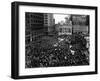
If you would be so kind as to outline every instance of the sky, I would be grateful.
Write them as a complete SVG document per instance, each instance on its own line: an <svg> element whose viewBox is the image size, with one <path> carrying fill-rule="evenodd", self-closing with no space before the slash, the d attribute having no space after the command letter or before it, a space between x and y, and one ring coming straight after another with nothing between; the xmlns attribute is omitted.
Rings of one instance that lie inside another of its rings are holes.
<svg viewBox="0 0 100 81"><path fill-rule="evenodd" d="M61 14L54 14L55 24L59 23L57 22L65 21L65 17L69 17L69 15Z"/></svg>

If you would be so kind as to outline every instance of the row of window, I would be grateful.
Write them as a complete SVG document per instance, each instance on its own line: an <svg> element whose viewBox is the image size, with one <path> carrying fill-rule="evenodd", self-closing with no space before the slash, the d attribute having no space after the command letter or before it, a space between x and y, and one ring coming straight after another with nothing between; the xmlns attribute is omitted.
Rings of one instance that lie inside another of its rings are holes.
<svg viewBox="0 0 100 81"><path fill-rule="evenodd" d="M59 32L64 33L66 32L67 34L67 32L70 33L72 32L72 29L68 28L61 28L60 27Z"/></svg>
<svg viewBox="0 0 100 81"><path fill-rule="evenodd" d="M39 20L31 20L31 23L43 23L43 21Z"/></svg>
<svg viewBox="0 0 100 81"><path fill-rule="evenodd" d="M43 23L44 21L43 20L33 19L28 19L27 18L26 23Z"/></svg>
<svg viewBox="0 0 100 81"><path fill-rule="evenodd" d="M27 13L26 14L26 18L43 18L44 17L43 14L40 14L36 13L38 14L34 13L29 13L31 14Z"/></svg>
<svg viewBox="0 0 100 81"><path fill-rule="evenodd" d="M84 22L75 21L71 23L74 25L86 25L88 23Z"/></svg>

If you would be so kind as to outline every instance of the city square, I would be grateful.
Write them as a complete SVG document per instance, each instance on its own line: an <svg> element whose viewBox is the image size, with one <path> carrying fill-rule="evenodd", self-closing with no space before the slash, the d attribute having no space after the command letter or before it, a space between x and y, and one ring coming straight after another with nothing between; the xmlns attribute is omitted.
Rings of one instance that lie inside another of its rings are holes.
<svg viewBox="0 0 100 81"><path fill-rule="evenodd" d="M61 18L65 18L59 21L58 20L62 14L58 15L50 13L31 13L27 12L26 15L26 20L25 41L25 68L45 67L50 67L73 66L85 65L89 65L89 16L87 15L65 15ZM56 17L58 16L59 18ZM59 22L56 22L57 21Z"/></svg>

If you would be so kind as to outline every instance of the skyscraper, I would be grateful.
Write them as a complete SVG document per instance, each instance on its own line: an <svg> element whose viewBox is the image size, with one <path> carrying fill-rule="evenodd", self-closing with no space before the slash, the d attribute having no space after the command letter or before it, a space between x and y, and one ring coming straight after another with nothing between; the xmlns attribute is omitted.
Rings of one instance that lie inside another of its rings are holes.
<svg viewBox="0 0 100 81"><path fill-rule="evenodd" d="M53 14L51 13L44 13L44 26L47 31L48 32L49 32L53 31L53 27L54 23Z"/></svg>

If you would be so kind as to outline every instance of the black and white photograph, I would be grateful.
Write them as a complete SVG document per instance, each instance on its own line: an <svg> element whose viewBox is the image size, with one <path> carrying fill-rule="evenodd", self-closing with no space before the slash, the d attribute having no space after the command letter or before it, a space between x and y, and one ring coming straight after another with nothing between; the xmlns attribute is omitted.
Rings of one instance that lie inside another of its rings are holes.
<svg viewBox="0 0 100 81"><path fill-rule="evenodd" d="M25 68L29 68L44 67L53 67L70 66L74 66L89 65L89 61L90 55L89 57L90 52L89 47L90 43L89 38L90 33L89 32L89 15L71 14L64 14L46 13L42 13L26 12L25 15Z"/></svg>
<svg viewBox="0 0 100 81"><path fill-rule="evenodd" d="M11 62L12 66L11 77L15 79L36 78L48 77L65 76L80 75L97 74L97 7L95 6L67 5L55 4L41 3L21 2L13 2L12 5L12 58Z"/></svg>

